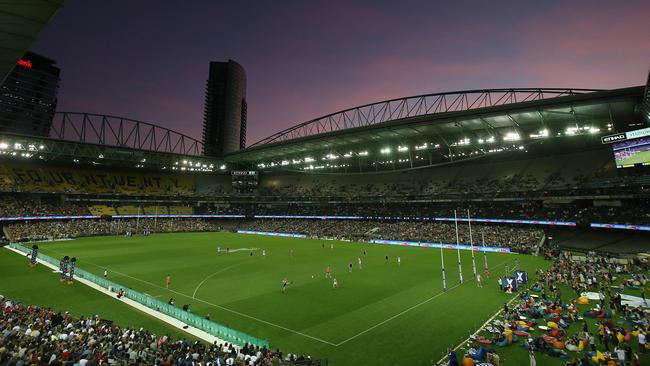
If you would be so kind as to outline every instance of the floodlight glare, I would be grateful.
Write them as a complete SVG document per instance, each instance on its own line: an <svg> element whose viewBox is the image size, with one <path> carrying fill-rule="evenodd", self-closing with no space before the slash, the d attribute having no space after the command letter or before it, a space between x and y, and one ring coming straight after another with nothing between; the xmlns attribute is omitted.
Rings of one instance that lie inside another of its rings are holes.
<svg viewBox="0 0 650 366"><path fill-rule="evenodd" d="M409 150L410 149L406 146L398 146L398 151L401 152L405 152Z"/></svg>
<svg viewBox="0 0 650 366"><path fill-rule="evenodd" d="M504 141L516 141L520 140L520 135L516 132L509 132L503 137Z"/></svg>
<svg viewBox="0 0 650 366"><path fill-rule="evenodd" d="M368 154L368 151L362 151L357 154L360 156L368 156L369 152Z"/></svg>
<svg viewBox="0 0 650 366"><path fill-rule="evenodd" d="M387 147L386 148L382 148L380 151L380 153L385 154L389 154L391 151L391 149Z"/></svg>

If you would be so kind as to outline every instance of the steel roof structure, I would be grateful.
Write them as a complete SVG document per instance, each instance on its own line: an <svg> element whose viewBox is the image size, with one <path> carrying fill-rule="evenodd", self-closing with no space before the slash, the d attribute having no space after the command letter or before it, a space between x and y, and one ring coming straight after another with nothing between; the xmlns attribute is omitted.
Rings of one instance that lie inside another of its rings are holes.
<svg viewBox="0 0 650 366"><path fill-rule="evenodd" d="M0 84L4 81L6 77L13 69L19 60L31 45L43 28L49 24L65 2L65 0L4 0L0 5Z"/></svg>
<svg viewBox="0 0 650 366"><path fill-rule="evenodd" d="M116 116L71 112L57 112L54 117L50 131L50 137L55 139L78 142L157 152L186 155L201 156L203 149L203 142L173 130L149 123Z"/></svg>
<svg viewBox="0 0 650 366"><path fill-rule="evenodd" d="M345 167L347 172L371 168L402 169L412 167L416 155L426 165L473 157L491 152L515 148L548 138L564 137L588 133L597 135L632 129L640 120L638 108L645 90L641 86L611 90L565 89L513 89L479 90L434 94L390 100L349 109L300 124L271 136L242 151L227 156L226 160L233 163L250 164L249 168L278 168L300 170L317 166L326 170ZM380 155L392 148L392 160ZM399 160L407 165L394 163ZM345 158L349 163L341 163Z"/></svg>
<svg viewBox="0 0 650 366"><path fill-rule="evenodd" d="M226 156L225 161L201 156L202 142L193 138L153 124L115 116L70 112L58 112L53 122L49 138L4 134L0 135L0 156L17 159L21 158L91 166L109 166L161 170L200 171L206 172L239 169L346 172L344 173L416 168L476 158L497 152L521 150L550 139L569 138L587 134L591 137L638 128L645 123L641 117L645 90L642 86L612 90L596 91L581 89L499 89L435 94L391 100L350 109L292 127L248 148Z"/></svg>

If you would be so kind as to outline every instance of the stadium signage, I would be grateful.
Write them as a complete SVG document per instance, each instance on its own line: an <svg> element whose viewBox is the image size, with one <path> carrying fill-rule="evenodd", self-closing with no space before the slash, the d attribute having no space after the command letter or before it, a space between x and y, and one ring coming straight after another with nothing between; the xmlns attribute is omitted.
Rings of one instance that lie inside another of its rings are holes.
<svg viewBox="0 0 650 366"><path fill-rule="evenodd" d="M409 246L416 247L435 248L450 249L471 250L479 252L488 252L509 253L511 252L510 248L499 247L485 246L480 246L449 244L442 243L420 242L405 241L391 240L372 240L371 243L378 244L390 245Z"/></svg>
<svg viewBox="0 0 650 366"><path fill-rule="evenodd" d="M605 136L601 137L601 140L602 144L607 144L619 141L626 140L627 138L625 133L620 133L618 134Z"/></svg>
<svg viewBox="0 0 650 366"><path fill-rule="evenodd" d="M650 226L638 225L621 224L603 223L590 223L590 226L594 228L611 229L633 230L638 231L650 231Z"/></svg>
<svg viewBox="0 0 650 366"><path fill-rule="evenodd" d="M23 59L17 61L18 65L22 66L23 67L31 69L32 67L33 66L31 61L27 60L21 60Z"/></svg>
<svg viewBox="0 0 650 366"><path fill-rule="evenodd" d="M604 144L608 144L616 142L630 139L634 139L647 136L650 136L650 128L645 128L636 130L601 137L601 142Z"/></svg>

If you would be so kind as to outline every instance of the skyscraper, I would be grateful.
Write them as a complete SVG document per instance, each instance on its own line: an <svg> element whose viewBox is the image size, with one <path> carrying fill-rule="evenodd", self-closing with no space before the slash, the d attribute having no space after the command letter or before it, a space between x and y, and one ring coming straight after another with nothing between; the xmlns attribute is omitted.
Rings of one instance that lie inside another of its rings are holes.
<svg viewBox="0 0 650 366"><path fill-rule="evenodd" d="M204 111L203 141L204 145L204 155L221 157L225 154L239 150L244 148L246 143L246 116L247 112L246 93L246 76L244 68L232 59L225 62L210 62L209 77L207 81Z"/></svg>
<svg viewBox="0 0 650 366"><path fill-rule="evenodd" d="M0 132L4 132L42 136L48 136L56 108L59 83L60 69L55 66L55 61L37 54L28 51L19 61L0 87Z"/></svg>

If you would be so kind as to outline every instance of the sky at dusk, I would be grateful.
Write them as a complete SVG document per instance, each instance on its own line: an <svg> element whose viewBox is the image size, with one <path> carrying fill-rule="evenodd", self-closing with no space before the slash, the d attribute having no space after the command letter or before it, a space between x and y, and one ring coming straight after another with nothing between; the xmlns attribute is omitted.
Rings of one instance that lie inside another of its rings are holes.
<svg viewBox="0 0 650 366"><path fill-rule="evenodd" d="M614 88L644 84L650 65L650 1L367 1L130 1L68 0L65 6L38 38L31 49L55 60L62 70L58 110L117 115L158 124L201 139L204 96L209 61L236 60L247 70L248 144L295 124L349 107L390 98L454 90L512 87L553 87Z"/></svg>

